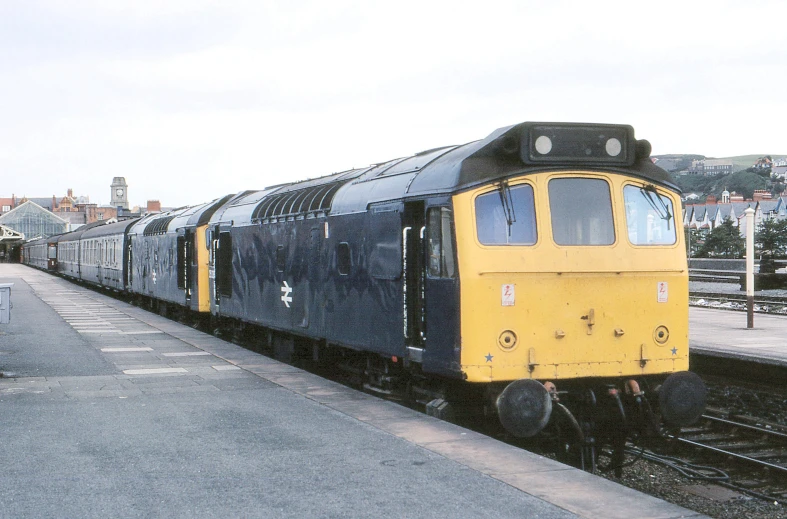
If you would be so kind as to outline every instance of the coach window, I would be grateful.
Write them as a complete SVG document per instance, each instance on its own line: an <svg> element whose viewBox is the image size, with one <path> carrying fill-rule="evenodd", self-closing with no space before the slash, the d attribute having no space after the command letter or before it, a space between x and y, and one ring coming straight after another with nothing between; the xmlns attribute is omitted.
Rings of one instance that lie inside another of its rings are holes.
<svg viewBox="0 0 787 519"><path fill-rule="evenodd" d="M511 187L506 183L501 183L496 191L491 192L478 196L475 201L475 209L477 232L479 242L485 245L532 245L536 243L537 236L533 187L526 184Z"/></svg>
<svg viewBox="0 0 787 519"><path fill-rule="evenodd" d="M596 246L613 244L615 239L610 192L609 186L605 180L588 178L559 178L550 180L548 187L553 239L556 244L566 246Z"/></svg>
<svg viewBox="0 0 787 519"><path fill-rule="evenodd" d="M633 245L672 245L676 243L677 239L673 204L670 199L657 193L654 187L650 186L643 187L628 185L623 188L627 229L629 240Z"/></svg>
<svg viewBox="0 0 787 519"><path fill-rule="evenodd" d="M351 266L351 259L350 248L349 243L345 242L341 242L338 246L337 251L337 269L340 275L349 275Z"/></svg>
<svg viewBox="0 0 787 519"><path fill-rule="evenodd" d="M453 278L455 273L452 236L451 231L451 210L444 207L441 208L438 207L429 209L427 216L428 275L432 277L438 277Z"/></svg>

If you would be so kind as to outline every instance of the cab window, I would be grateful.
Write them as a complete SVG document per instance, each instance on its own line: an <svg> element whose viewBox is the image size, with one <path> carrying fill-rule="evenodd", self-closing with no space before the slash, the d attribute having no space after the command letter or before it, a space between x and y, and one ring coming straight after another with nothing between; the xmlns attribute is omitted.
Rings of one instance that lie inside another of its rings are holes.
<svg viewBox="0 0 787 519"><path fill-rule="evenodd" d="M491 192L478 196L475 201L475 209L477 232L479 242L485 245L532 245L536 243L537 239L533 188L527 184L510 187L506 184L501 184L496 191Z"/></svg>
<svg viewBox="0 0 787 519"><path fill-rule="evenodd" d="M615 242L615 236L609 185L604 180L587 178L560 178L550 180L548 187L553 238L556 244L563 246L589 246L610 245Z"/></svg>
<svg viewBox="0 0 787 519"><path fill-rule="evenodd" d="M674 245L677 240L673 203L668 197L658 194L654 188L648 186L644 187L629 185L623 188L627 229L629 241L634 245Z"/></svg>

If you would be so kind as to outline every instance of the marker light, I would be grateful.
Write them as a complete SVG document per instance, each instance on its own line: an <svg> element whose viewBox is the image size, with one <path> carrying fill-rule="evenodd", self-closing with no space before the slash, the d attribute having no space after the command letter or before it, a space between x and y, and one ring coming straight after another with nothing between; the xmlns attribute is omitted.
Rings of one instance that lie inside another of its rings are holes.
<svg viewBox="0 0 787 519"><path fill-rule="evenodd" d="M616 138L610 138L606 143L606 150L610 157L614 157L618 156L622 150L622 145L620 141Z"/></svg>
<svg viewBox="0 0 787 519"><path fill-rule="evenodd" d="M537 152L542 155L546 155L551 151L552 147L552 142L550 138L546 136L542 135L537 138L535 143L535 147Z"/></svg>

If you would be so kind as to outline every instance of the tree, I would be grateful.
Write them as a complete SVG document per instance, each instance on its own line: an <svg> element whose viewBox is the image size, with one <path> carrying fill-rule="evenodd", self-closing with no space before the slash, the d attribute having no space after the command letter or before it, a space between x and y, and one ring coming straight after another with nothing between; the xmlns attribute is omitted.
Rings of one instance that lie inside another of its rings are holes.
<svg viewBox="0 0 787 519"><path fill-rule="evenodd" d="M775 220L769 219L763 221L758 227L755 234L755 245L761 256L759 273L771 273L775 272L775 265L772 259L776 256L783 256L787 248L787 220Z"/></svg>
<svg viewBox="0 0 787 519"><path fill-rule="evenodd" d="M718 227L712 230L705 239L705 242L699 252L698 257L705 257L742 258L745 247L744 239L740 234L737 227L733 226L733 222L728 218Z"/></svg>
<svg viewBox="0 0 787 519"><path fill-rule="evenodd" d="M759 253L775 256L783 256L787 250L787 220L766 219L757 228L755 235L755 244Z"/></svg>
<svg viewBox="0 0 787 519"><path fill-rule="evenodd" d="M690 258L698 257L705 239L705 233L699 229L693 228L686 228L684 232L687 245L687 256Z"/></svg>

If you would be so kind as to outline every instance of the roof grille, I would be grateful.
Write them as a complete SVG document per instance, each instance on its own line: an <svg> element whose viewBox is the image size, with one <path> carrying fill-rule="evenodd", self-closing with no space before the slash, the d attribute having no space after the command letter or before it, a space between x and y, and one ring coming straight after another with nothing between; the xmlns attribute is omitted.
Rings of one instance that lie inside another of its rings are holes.
<svg viewBox="0 0 787 519"><path fill-rule="evenodd" d="M325 213L329 212L333 198L343 182L335 182L301 189L272 194L265 197L255 209L252 215L252 219L266 222L274 219L309 215L307 214Z"/></svg>
<svg viewBox="0 0 787 519"><path fill-rule="evenodd" d="M143 232L143 236L148 236L161 234L165 234L167 230L168 224L174 219L174 215L162 218L157 218L147 224Z"/></svg>

